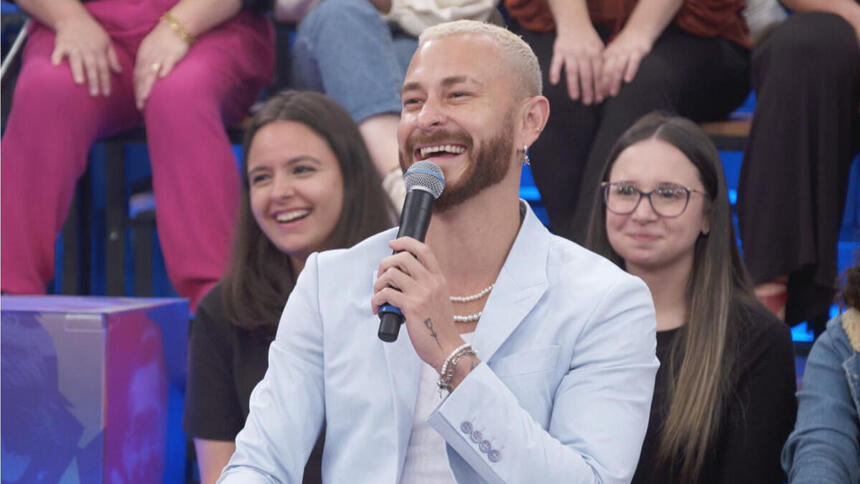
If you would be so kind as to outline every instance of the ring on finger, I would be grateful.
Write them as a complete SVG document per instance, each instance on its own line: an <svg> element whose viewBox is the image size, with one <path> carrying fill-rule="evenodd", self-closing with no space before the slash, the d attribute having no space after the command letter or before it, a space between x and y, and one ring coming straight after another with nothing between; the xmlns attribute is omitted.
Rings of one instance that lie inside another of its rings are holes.
<svg viewBox="0 0 860 484"><path fill-rule="evenodd" d="M156 72L160 71L162 64L158 62L155 62L151 64L151 69Z"/></svg>

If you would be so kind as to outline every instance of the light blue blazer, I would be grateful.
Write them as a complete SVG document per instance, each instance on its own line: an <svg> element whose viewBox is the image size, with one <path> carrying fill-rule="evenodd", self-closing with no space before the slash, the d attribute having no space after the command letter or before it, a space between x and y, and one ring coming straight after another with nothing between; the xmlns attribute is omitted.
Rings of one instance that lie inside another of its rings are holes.
<svg viewBox="0 0 860 484"><path fill-rule="evenodd" d="M657 366L654 308L646 285L604 259L568 241L550 234L529 209L488 300L471 343L482 362L432 413L428 422L446 440L449 465L457 482L628 483L636 467L647 424ZM219 483L300 483L306 460L325 420L326 428L322 479L332 483L399 483L412 427L421 363L404 328L396 342L387 344L377 338L378 319L371 311L372 286L379 261L391 253L386 243L397 235L393 228L350 248L310 256L284 310L276 339L270 347L268 371L251 395L249 418L236 440L237 448Z"/></svg>

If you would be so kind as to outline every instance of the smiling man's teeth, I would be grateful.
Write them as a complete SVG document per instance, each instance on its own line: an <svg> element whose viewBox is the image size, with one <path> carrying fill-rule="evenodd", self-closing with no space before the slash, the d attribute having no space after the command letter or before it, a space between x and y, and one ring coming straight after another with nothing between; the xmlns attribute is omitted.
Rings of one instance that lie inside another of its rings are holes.
<svg viewBox="0 0 860 484"><path fill-rule="evenodd" d="M276 218L277 222L282 223L286 223L297 219L305 216L311 212L308 210L296 210L294 211L286 212L278 214Z"/></svg>
<svg viewBox="0 0 860 484"><path fill-rule="evenodd" d="M423 158L433 153L440 152L444 152L454 154L460 154L464 152L465 148L461 146L449 145L439 145L435 146L425 147L420 149L420 153Z"/></svg>

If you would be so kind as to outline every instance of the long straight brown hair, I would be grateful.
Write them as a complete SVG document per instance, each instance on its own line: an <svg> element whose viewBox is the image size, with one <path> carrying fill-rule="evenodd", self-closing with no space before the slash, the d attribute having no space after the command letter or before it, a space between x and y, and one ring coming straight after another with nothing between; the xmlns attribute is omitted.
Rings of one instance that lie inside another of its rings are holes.
<svg viewBox="0 0 860 484"><path fill-rule="evenodd" d="M608 181L610 172L618 156L628 147L647 139L660 139L679 149L696 167L709 199L710 232L700 235L695 244L692 274L686 291L688 311L687 323L682 326L670 352L669 362L662 362L669 373L668 408L660 434L656 466L668 464L672 467L679 465L680 475L685 482L695 482L698 478L710 447L714 442L720 426L725 403L733 391L738 340L732 321L749 316L750 307L757 304L736 244L725 180L718 152L706 134L694 123L684 118L653 112L639 120L622 135L612 149L603 172L603 181ZM611 248L606 231L606 213L601 198L594 200L586 246L624 268L624 260Z"/></svg>
<svg viewBox="0 0 860 484"><path fill-rule="evenodd" d="M242 169L243 189L239 219L234 239L231 261L221 286L225 312L231 323L269 339L274 337L282 310L298 276L287 254L283 253L269 240L256 223L250 205L250 194L247 170L250 147L257 132L266 125L278 121L293 121L302 123L327 142L338 162L344 184L344 200L341 214L325 245L325 249L348 247L393 225L395 215L392 207L382 189L380 180L357 126L342 107L326 96L313 92L284 91L270 98L253 118L245 134Z"/></svg>

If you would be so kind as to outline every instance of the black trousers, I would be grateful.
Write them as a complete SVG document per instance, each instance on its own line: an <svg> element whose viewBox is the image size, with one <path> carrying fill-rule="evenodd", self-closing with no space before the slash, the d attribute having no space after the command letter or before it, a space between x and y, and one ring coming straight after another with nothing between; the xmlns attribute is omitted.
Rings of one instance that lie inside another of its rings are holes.
<svg viewBox="0 0 860 484"><path fill-rule="evenodd" d="M792 14L753 54L753 80L757 95L757 105L740 176L738 214L746 264L756 284L789 274L786 320L791 324L816 318L825 319L834 294L837 271L837 245L844 207L851 161L858 148L858 103L860 99L860 44L850 24L838 16L826 13Z"/></svg>
<svg viewBox="0 0 860 484"><path fill-rule="evenodd" d="M550 116L546 129L530 149L534 178L549 216L552 232L580 243L584 241L591 210L599 201L599 185L607 157L616 140L639 118L655 110L676 113L697 121L722 119L743 102L749 91L749 50L722 38L703 38L689 34L673 26L668 27L642 62L633 82L624 85L617 96L608 99L598 105L587 106L568 97L565 79L553 87L547 78L556 33L535 33L514 25L512 29L530 44L538 56L544 79L544 93L550 102ZM609 32L598 30L605 42Z"/></svg>

